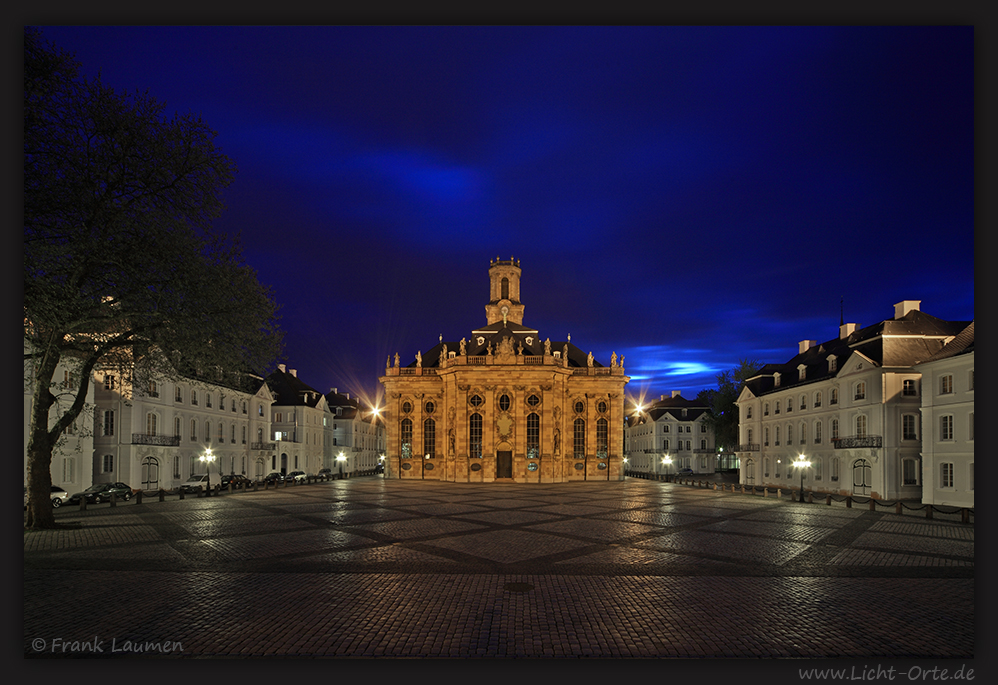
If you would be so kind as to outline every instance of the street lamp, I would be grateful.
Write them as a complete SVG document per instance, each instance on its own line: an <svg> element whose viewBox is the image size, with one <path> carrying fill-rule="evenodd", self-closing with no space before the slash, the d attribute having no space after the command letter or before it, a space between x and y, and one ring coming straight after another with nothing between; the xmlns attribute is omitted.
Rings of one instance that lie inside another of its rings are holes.
<svg viewBox="0 0 998 685"><path fill-rule="evenodd" d="M208 447L205 452L199 458L200 461L205 464L207 483L206 496L210 496L211 487L210 484L210 465L214 460L215 458L210 447Z"/></svg>
<svg viewBox="0 0 998 685"><path fill-rule="evenodd" d="M668 477L669 466L671 465L672 461L671 457L669 455L665 455L662 460L662 464L666 466L667 473L666 474Z"/></svg>
<svg viewBox="0 0 998 685"><path fill-rule="evenodd" d="M800 497L799 502L804 504L804 481L805 469L811 466L811 462L805 459L804 454L799 454L797 459L792 463L795 468L799 469L801 476Z"/></svg>
<svg viewBox="0 0 998 685"><path fill-rule="evenodd" d="M347 458L341 450L336 459L339 467L339 476L341 480L343 476L343 464Z"/></svg>

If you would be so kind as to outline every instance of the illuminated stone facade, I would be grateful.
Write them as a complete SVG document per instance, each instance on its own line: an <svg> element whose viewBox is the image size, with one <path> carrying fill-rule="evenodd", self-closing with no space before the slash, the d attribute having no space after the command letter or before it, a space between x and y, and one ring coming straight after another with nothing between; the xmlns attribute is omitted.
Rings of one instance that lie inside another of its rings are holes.
<svg viewBox="0 0 998 685"><path fill-rule="evenodd" d="M379 380L386 387L386 477L461 482L519 482L618 481L624 478L622 463L624 412L624 387L629 379L614 354L606 367L568 341L552 341L522 323L524 306L520 301L520 268L518 260L496 260L490 263L490 300L486 307L486 325L458 341L441 341L406 366L400 368L398 355L386 365L385 373Z"/></svg>

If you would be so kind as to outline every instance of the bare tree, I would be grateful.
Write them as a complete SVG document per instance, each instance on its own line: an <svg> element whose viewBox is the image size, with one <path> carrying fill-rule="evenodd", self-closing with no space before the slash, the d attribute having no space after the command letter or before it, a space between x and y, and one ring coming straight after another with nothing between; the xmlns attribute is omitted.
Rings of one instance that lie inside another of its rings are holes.
<svg viewBox="0 0 998 685"><path fill-rule="evenodd" d="M260 284L254 271L243 263L237 241L212 233L211 222L224 209L219 192L232 181L235 165L214 146L214 133L195 115L164 116L165 107L147 94L119 95L99 81L80 78L75 60L44 41L39 31L28 28L24 35L24 358L32 367L32 401L27 452L28 527L41 528L54 526L50 497L52 450L62 432L81 414L95 368L142 369L169 377L219 371L227 374L268 368L280 353L282 335L277 326L277 307L269 289ZM65 406L56 401L53 373L60 362L73 366L75 382Z"/></svg>

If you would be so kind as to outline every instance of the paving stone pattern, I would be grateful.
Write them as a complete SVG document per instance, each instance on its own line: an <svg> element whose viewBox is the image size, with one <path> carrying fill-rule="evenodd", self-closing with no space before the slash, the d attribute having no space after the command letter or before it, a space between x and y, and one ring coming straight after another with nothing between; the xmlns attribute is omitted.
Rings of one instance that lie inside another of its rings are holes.
<svg viewBox="0 0 998 685"><path fill-rule="evenodd" d="M639 479L597 484L467 484L394 481L368 477L210 497L159 500L56 510L59 530L24 533L24 656L37 658L145 656L191 658L233 657L642 658L847 657L970 658L974 656L974 527L955 520L925 519L882 511L810 504ZM91 642L104 651L86 651Z"/></svg>

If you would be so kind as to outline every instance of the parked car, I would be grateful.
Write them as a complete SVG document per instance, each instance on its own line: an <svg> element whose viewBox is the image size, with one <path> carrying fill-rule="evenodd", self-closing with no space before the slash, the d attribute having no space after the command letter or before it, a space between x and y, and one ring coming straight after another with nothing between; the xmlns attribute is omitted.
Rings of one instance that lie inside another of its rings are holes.
<svg viewBox="0 0 998 685"><path fill-rule="evenodd" d="M678 469L677 474L683 476L690 476L694 474L694 471L690 468L689 468Z"/></svg>
<svg viewBox="0 0 998 685"><path fill-rule="evenodd" d="M384 467L385 469L384 463L383 461L379 461L375 467L374 472L375 474L379 474L384 473Z"/></svg>
<svg viewBox="0 0 998 685"><path fill-rule="evenodd" d="M296 482L303 482L306 480L307 476L304 471L293 471L284 476L285 480L292 480Z"/></svg>
<svg viewBox="0 0 998 685"><path fill-rule="evenodd" d="M193 475L180 486L180 491L186 494L192 494L201 493L208 485L209 481L209 477L206 473L199 475Z"/></svg>
<svg viewBox="0 0 998 685"><path fill-rule="evenodd" d="M251 480L245 476L240 474L229 474L221 476L220 485L220 490L228 490L234 486L239 489L243 489L252 484Z"/></svg>
<svg viewBox="0 0 998 685"><path fill-rule="evenodd" d="M127 501L131 498L132 490L129 485L119 482L113 483L99 483L93 485L82 492L73 494L68 501L69 504L78 504L81 500L85 498L87 502L97 504L111 500L111 496L114 495L120 500Z"/></svg>
<svg viewBox="0 0 998 685"><path fill-rule="evenodd" d="M332 474L331 469L327 468L323 468L318 471L317 476L324 479L329 479Z"/></svg>
<svg viewBox="0 0 998 685"><path fill-rule="evenodd" d="M272 484L278 484L284 481L284 477L280 472L274 471L263 477L263 481Z"/></svg>
<svg viewBox="0 0 998 685"><path fill-rule="evenodd" d="M56 508L69 501L70 495L62 488L58 486L52 485L51 490L52 506ZM27 504L27 490L25 485L24 490L24 507L26 510Z"/></svg>

